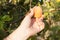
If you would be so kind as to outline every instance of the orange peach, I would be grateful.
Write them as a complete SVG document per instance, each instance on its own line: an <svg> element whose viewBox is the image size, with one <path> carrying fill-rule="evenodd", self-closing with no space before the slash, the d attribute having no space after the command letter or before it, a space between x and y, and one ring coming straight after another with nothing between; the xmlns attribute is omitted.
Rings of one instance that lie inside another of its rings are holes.
<svg viewBox="0 0 60 40"><path fill-rule="evenodd" d="M35 19L36 18L40 18L42 15L42 8L40 6L36 6L33 8L34 14Z"/></svg>

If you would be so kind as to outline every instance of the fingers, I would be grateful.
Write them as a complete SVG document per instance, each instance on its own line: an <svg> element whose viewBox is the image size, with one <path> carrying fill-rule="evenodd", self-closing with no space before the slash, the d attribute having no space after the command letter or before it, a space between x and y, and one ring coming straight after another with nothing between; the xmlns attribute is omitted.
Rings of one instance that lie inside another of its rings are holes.
<svg viewBox="0 0 60 40"><path fill-rule="evenodd" d="M45 25L44 22L35 22L35 24L33 26L33 30L37 33L43 30Z"/></svg>
<svg viewBox="0 0 60 40"><path fill-rule="evenodd" d="M39 22L37 23L39 27L40 32L42 30L43 30L45 25L44 22Z"/></svg>
<svg viewBox="0 0 60 40"><path fill-rule="evenodd" d="M38 33L40 30L39 26L36 21L33 26L31 28L34 33Z"/></svg>
<svg viewBox="0 0 60 40"><path fill-rule="evenodd" d="M45 24L43 23L45 22L37 22L37 26L38 24L37 28L38 32L44 29Z"/></svg>
<svg viewBox="0 0 60 40"><path fill-rule="evenodd" d="M43 21L44 15L41 15L43 16L39 19L38 19L37 23L40 27L40 30L43 30L45 25Z"/></svg>

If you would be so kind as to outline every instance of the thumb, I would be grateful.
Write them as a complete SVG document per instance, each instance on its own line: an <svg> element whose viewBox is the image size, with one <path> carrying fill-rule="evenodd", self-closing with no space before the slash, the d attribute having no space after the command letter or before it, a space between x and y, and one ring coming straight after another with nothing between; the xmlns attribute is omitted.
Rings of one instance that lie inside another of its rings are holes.
<svg viewBox="0 0 60 40"><path fill-rule="evenodd" d="M27 16L30 18L32 17L34 13L33 14L33 9L30 9L30 11Z"/></svg>

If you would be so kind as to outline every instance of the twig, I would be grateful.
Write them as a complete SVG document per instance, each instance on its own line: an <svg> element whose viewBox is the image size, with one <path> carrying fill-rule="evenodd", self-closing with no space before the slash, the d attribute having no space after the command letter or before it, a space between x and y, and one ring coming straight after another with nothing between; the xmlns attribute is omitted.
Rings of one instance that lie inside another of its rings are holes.
<svg viewBox="0 0 60 40"><path fill-rule="evenodd" d="M30 0L30 8L31 10L31 6L32 0Z"/></svg>
<svg viewBox="0 0 60 40"><path fill-rule="evenodd" d="M53 12L58 11L60 10L60 8L58 9L57 9L49 11L49 12Z"/></svg>
<svg viewBox="0 0 60 40"><path fill-rule="evenodd" d="M21 8L23 8L27 13L27 9L26 9L21 5L20 4Z"/></svg>

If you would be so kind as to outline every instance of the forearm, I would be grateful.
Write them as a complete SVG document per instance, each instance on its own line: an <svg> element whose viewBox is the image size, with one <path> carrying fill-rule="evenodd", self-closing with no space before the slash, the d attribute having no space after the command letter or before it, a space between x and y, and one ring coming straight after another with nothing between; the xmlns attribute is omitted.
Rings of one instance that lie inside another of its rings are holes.
<svg viewBox="0 0 60 40"><path fill-rule="evenodd" d="M26 40L29 36L27 30L21 29L23 28L18 27L17 29L6 38L3 40Z"/></svg>

